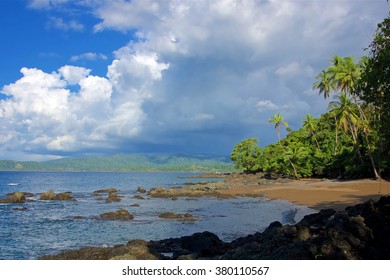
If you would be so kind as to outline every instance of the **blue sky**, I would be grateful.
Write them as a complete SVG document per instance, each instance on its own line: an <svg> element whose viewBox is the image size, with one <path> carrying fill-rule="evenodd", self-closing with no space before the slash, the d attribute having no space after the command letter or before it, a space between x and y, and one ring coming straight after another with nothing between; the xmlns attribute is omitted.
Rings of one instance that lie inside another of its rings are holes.
<svg viewBox="0 0 390 280"><path fill-rule="evenodd" d="M337 1L303 0L234 0L196 1L158 0L1 0L0 5L0 68L0 159L42 160L68 156L120 153L176 153L229 155L237 142L250 137L258 137L262 146L275 142L277 135L268 120L272 114L280 112L293 129L298 129L304 116L309 113L317 117L326 110L327 103L312 88L315 77L326 66L333 55L361 57L371 41L377 25L389 14L389 4L384 0L341 0Z"/></svg>

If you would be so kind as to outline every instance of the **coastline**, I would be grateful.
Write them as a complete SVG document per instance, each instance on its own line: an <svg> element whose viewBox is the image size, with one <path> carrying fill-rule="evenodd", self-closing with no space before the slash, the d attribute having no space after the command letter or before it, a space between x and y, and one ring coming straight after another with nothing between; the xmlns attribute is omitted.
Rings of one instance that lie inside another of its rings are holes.
<svg viewBox="0 0 390 280"><path fill-rule="evenodd" d="M261 182L253 182L246 184L242 181L229 184L230 190L220 190L223 193L234 195L262 195L269 199L273 199L286 200L295 204L303 205L318 210L325 209L344 210L346 207L365 202L371 199L376 200L385 195L388 195L390 191L390 182L385 180L360 179L354 180L302 179L300 180L293 180L286 182L278 182L268 185L261 185Z"/></svg>
<svg viewBox="0 0 390 280"><path fill-rule="evenodd" d="M179 188L166 189L148 192L152 196L170 198L192 196L202 197L203 196L214 196L220 198L230 198L239 196L258 197L264 197L268 199L284 200L299 205L303 205L316 210L329 209L333 209L337 211L341 211L350 206L371 200L377 200L382 196L390 194L390 181L382 180L365 179L347 180L314 179L310 178L306 179L294 180L277 176L273 178L265 178L264 174L247 174L231 173L233 174L221 175L216 174L217 178L224 178L224 180L219 182L193 184ZM204 178L213 177L216 175L210 174L203 174L195 178Z"/></svg>

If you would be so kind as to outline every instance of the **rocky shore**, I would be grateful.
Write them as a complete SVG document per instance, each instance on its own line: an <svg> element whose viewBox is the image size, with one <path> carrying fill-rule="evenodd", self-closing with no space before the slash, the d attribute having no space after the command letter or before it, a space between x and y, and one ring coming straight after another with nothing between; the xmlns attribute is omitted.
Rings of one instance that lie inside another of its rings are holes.
<svg viewBox="0 0 390 280"><path fill-rule="evenodd" d="M130 240L127 244L106 248L82 248L78 250L67 251L54 256L45 256L40 258L47 260L51 259L72 260L90 259L97 260L120 259L206 259L302 259L306 260L317 259L390 259L390 200L390 196L384 196L376 201L370 200L364 203L349 207L341 211L330 209L322 210L318 213L305 216L299 223L292 225L283 225L279 222L272 222L263 232L259 232L235 240L229 243L221 241L218 236L210 232L195 233L194 235L156 241Z"/></svg>

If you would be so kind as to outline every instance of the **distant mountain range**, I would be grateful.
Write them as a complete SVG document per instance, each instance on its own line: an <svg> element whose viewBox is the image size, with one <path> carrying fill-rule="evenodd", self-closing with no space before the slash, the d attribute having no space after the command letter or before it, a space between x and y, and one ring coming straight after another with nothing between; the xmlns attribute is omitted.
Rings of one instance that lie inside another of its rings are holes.
<svg viewBox="0 0 390 280"><path fill-rule="evenodd" d="M220 156L196 155L155 155L133 154L129 155L119 154L121 155L103 156L90 156L74 158L66 158L41 162L27 161L0 160L0 170L23 170L46 171L121 171L125 172L138 171L179 171L202 172L225 172L234 171L234 165L228 157Z"/></svg>

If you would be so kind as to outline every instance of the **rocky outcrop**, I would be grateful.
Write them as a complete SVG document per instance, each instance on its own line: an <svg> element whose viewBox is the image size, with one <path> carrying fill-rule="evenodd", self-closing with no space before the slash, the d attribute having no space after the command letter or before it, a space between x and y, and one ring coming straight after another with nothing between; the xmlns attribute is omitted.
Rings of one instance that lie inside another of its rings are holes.
<svg viewBox="0 0 390 280"><path fill-rule="evenodd" d="M161 187L153 188L148 191L148 195L152 197L159 198L167 198L190 197L208 197L229 198L233 198L233 196L222 192L221 191L229 189L229 187L223 182L209 182L204 184L198 184L188 185L184 187L180 187L168 188Z"/></svg>
<svg viewBox="0 0 390 280"><path fill-rule="evenodd" d="M128 211L123 209L119 209L114 212L109 212L101 214L100 217L101 219L118 220L131 220L135 217L133 215L128 212Z"/></svg>
<svg viewBox="0 0 390 280"><path fill-rule="evenodd" d="M137 192L142 193L146 193L147 192L146 189L139 187L137 188Z"/></svg>
<svg viewBox="0 0 390 280"><path fill-rule="evenodd" d="M110 192L108 196L105 201L107 203L116 202L120 202L122 200L121 196L119 196L115 193L117 192Z"/></svg>
<svg viewBox="0 0 390 280"><path fill-rule="evenodd" d="M21 192L15 192L7 195L7 198L0 200L0 203L25 203L26 201L26 197L25 193Z"/></svg>
<svg viewBox="0 0 390 280"><path fill-rule="evenodd" d="M46 192L41 194L40 196L40 200L63 200L65 201L74 200L74 198L71 192L64 192L56 194L51 190L50 190Z"/></svg>
<svg viewBox="0 0 390 280"><path fill-rule="evenodd" d="M390 196L385 196L376 201L371 201L347 208L343 211L327 210L322 210L318 213L306 216L302 221L294 225L283 225L279 222L273 222L263 231L237 239L229 243L222 242L215 234L208 232L198 233L188 236L157 241L131 241L126 245L121 245L110 248L86 248L74 251L65 252L59 255L51 257L44 257L48 259L146 259L152 258L163 259L275 259L279 260L288 259L296 259L300 260L311 259L390 259Z"/></svg>
<svg viewBox="0 0 390 280"><path fill-rule="evenodd" d="M115 188L109 188L107 189L102 189L94 191L93 194L97 195L101 194L108 193L108 194L117 192L119 191Z"/></svg>
<svg viewBox="0 0 390 280"><path fill-rule="evenodd" d="M187 213L183 214L179 214L171 212L164 212L159 215L159 218L168 219L172 219L183 222L193 222L197 220L192 214Z"/></svg>
<svg viewBox="0 0 390 280"><path fill-rule="evenodd" d="M283 226L277 222L272 223L264 232L238 239L232 242L232 249L219 258L226 259L346 259L390 259L390 242L388 238L390 231L390 197L386 196L376 202L371 201L348 208L344 211L322 210L318 213L306 216L302 221L294 225L287 225Z"/></svg>
<svg viewBox="0 0 390 280"><path fill-rule="evenodd" d="M133 196L132 197L132 198L137 199L141 199L141 200L145 199L143 196L139 195L135 195Z"/></svg>

